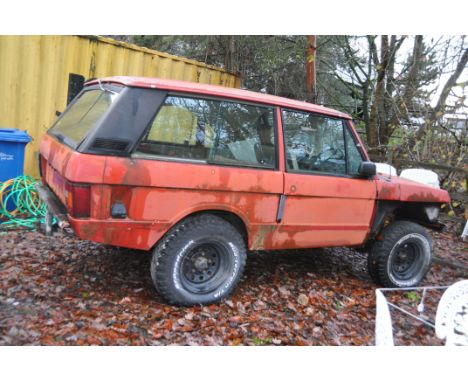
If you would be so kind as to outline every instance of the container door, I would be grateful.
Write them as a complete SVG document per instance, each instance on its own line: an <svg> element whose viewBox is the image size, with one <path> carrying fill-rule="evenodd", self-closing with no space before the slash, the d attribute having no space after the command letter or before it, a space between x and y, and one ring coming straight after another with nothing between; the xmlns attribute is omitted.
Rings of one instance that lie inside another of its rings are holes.
<svg viewBox="0 0 468 382"><path fill-rule="evenodd" d="M359 164L365 158L354 136L348 129L347 121L309 113L294 111L282 110L286 162L285 191L286 198L283 217L278 233L280 241L285 241L289 246L302 247L348 246L362 244L368 232L374 208L376 190L374 181L357 177Z"/></svg>

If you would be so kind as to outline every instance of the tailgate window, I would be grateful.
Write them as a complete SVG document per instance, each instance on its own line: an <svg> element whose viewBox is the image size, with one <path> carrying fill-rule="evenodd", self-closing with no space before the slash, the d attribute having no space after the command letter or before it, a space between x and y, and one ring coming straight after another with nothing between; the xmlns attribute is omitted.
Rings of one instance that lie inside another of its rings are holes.
<svg viewBox="0 0 468 382"><path fill-rule="evenodd" d="M76 148L102 117L116 98L118 93L97 89L83 92L79 98L66 110L48 132L62 142L73 148Z"/></svg>

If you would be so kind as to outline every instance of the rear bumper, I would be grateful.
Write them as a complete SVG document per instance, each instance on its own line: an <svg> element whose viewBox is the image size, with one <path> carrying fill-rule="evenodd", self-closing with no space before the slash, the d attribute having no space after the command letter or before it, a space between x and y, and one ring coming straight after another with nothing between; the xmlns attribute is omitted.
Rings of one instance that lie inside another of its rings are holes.
<svg viewBox="0 0 468 382"><path fill-rule="evenodd" d="M158 240L167 232L171 225L163 222L135 221L128 219L107 219L103 220L97 219L76 219L69 216L69 222L76 236L81 239L115 246L141 250L150 250Z"/></svg>
<svg viewBox="0 0 468 382"><path fill-rule="evenodd" d="M39 197L47 205L47 212L44 227L46 234L51 234L53 218L60 229L72 229L75 235L81 239L116 246L144 250L148 250L167 232L171 225L166 222L140 221L135 221L128 219L105 219L105 220L89 218L85 219L80 219L74 218L68 214L64 205L47 185L39 184L35 186Z"/></svg>
<svg viewBox="0 0 468 382"><path fill-rule="evenodd" d="M68 219L67 212L65 208L61 202L51 190L48 186L41 184L36 184L35 187L39 197L45 204L47 209L45 221L45 227L46 233L50 233L52 230L52 218L55 218L57 224L60 229L64 229L70 226Z"/></svg>

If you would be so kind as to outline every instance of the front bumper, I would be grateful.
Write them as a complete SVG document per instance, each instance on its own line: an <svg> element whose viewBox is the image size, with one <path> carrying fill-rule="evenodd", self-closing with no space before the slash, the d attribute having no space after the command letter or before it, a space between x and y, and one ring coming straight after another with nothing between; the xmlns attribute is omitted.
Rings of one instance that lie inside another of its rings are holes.
<svg viewBox="0 0 468 382"><path fill-rule="evenodd" d="M45 203L46 207L46 213L44 225L45 234L49 235L52 233L53 223L54 217L57 225L62 230L66 228L70 227L70 223L69 223L66 210L64 206L54 193L53 193L49 187L43 184L36 184L35 188L40 199Z"/></svg>

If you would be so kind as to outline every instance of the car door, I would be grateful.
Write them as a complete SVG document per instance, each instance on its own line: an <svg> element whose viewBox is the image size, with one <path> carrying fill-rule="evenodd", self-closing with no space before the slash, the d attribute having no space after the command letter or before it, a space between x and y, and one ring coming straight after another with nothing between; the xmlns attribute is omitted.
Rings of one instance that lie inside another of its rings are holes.
<svg viewBox="0 0 468 382"><path fill-rule="evenodd" d="M358 171L359 165L365 157L352 131L347 120L299 111L282 109L282 123L285 151L285 179L283 215L276 234L276 241L280 246L310 248L315 247L359 245L363 242L368 232L374 209L376 190L374 180L359 178Z"/></svg>

